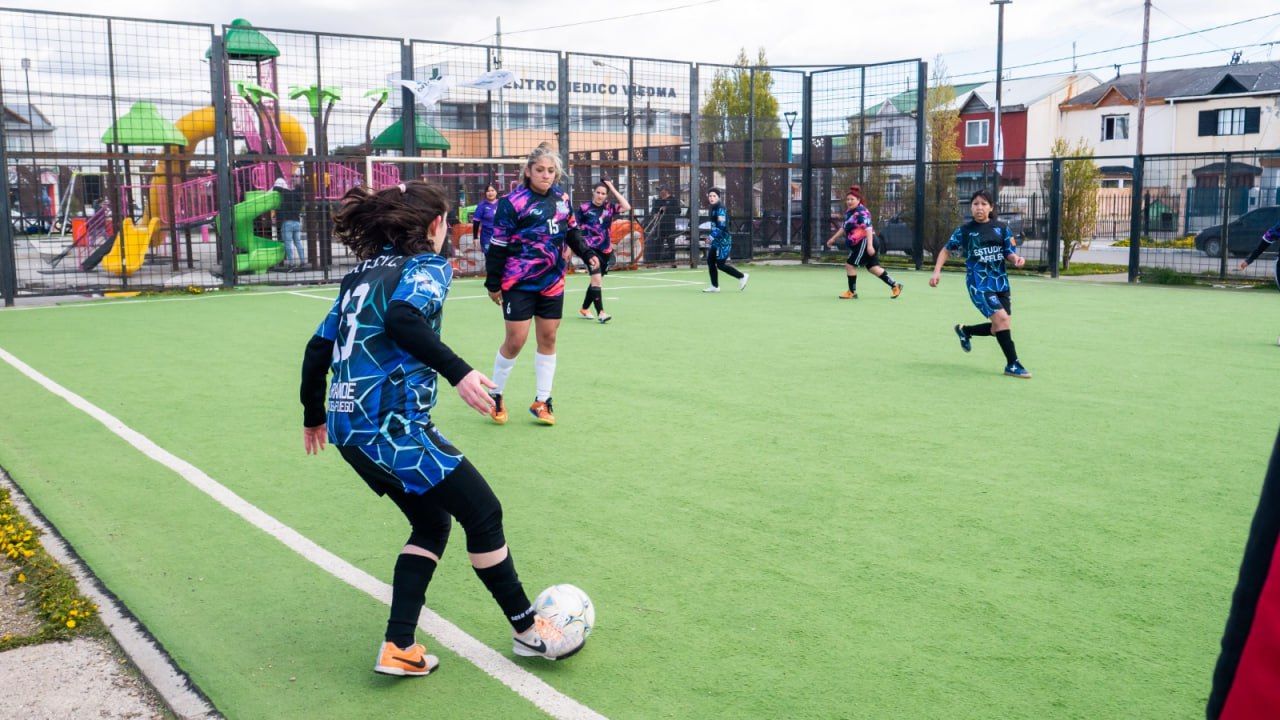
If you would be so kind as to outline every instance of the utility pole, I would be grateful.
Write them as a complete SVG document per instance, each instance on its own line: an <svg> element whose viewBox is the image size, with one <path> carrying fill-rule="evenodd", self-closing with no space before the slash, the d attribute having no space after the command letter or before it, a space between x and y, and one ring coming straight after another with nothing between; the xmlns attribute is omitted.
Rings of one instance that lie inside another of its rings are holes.
<svg viewBox="0 0 1280 720"><path fill-rule="evenodd" d="M1010 4L1013 0L991 0L991 4L997 5L998 13L997 59L994 122L993 148L994 170L992 190L994 199L998 202L1000 175L1003 158L1002 132L1001 125L1002 87L1003 63L1003 22L1005 5Z"/></svg>

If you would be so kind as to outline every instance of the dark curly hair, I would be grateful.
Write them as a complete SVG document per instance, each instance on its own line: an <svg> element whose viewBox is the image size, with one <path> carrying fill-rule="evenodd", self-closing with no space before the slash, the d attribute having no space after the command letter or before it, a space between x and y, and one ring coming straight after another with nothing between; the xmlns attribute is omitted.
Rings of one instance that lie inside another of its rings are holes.
<svg viewBox="0 0 1280 720"><path fill-rule="evenodd" d="M433 247L427 237L430 226L435 220L446 216L449 206L447 197L441 189L426 182L416 180L375 191L362 186L351 189L343 196L340 207L333 213L334 235L362 261L376 256L388 246L405 255L415 255L442 250Z"/></svg>

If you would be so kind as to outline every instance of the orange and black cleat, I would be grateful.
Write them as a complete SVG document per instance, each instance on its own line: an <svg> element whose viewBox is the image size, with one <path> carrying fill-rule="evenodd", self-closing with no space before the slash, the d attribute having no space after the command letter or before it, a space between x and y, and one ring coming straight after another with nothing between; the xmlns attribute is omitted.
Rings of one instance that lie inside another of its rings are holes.
<svg viewBox="0 0 1280 720"><path fill-rule="evenodd" d="M383 674L397 676L426 676L439 666L439 659L435 656L427 653L424 644L415 644L406 649L401 649L391 642L384 642L381 646L374 671Z"/></svg>
<svg viewBox="0 0 1280 720"><path fill-rule="evenodd" d="M494 406L490 411L490 418L497 424L505 424L508 419L508 414L504 403L502 393L491 393L490 395L494 402Z"/></svg>
<svg viewBox="0 0 1280 720"><path fill-rule="evenodd" d="M553 414L552 402L550 397L545 401L535 401L529 408L530 413L541 423L547 425L555 425L555 418Z"/></svg>

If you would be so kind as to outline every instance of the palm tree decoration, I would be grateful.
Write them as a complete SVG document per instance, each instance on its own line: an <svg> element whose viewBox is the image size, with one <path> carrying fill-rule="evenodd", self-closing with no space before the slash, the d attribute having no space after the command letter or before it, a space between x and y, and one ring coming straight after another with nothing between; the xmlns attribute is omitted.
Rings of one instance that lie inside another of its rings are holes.
<svg viewBox="0 0 1280 720"><path fill-rule="evenodd" d="M305 87L296 86L290 86L289 93L290 99L296 99L300 97L305 97L308 103L310 115L314 118L320 118L322 105L324 106L323 117L321 125L321 138L327 138L327 127L332 109L335 103L341 100L341 88L332 86L324 87L313 85Z"/></svg>
<svg viewBox="0 0 1280 720"><path fill-rule="evenodd" d="M278 136L278 131L275 131L275 120L262 101L263 97L268 97L278 102L278 96L273 92L255 84L240 80L234 82L236 92L248 102L262 121L268 123L273 132L268 133L262 138L264 154L274 154L280 152L283 148L275 148L271 140Z"/></svg>
<svg viewBox="0 0 1280 720"><path fill-rule="evenodd" d="M366 125L366 152L372 153L372 138L371 129L374 118L376 114L389 98L391 92L389 88L382 87L369 90L364 93L365 98L376 97L377 99L375 104L369 115Z"/></svg>

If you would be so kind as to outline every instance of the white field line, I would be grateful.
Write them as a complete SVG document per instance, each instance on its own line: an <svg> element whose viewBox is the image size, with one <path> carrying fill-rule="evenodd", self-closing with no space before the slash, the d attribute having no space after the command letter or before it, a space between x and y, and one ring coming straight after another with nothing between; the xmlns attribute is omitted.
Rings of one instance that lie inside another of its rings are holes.
<svg viewBox="0 0 1280 720"><path fill-rule="evenodd" d="M231 511L265 532L325 571L386 604L390 605L391 587L340 558L251 504L194 466L169 452L110 414L42 374L0 347L0 358L30 379L94 419L149 458L169 469ZM480 642L429 609L424 607L418 626L443 645L513 690L551 716L568 720L595 719L603 716L560 692L491 648Z"/></svg>

